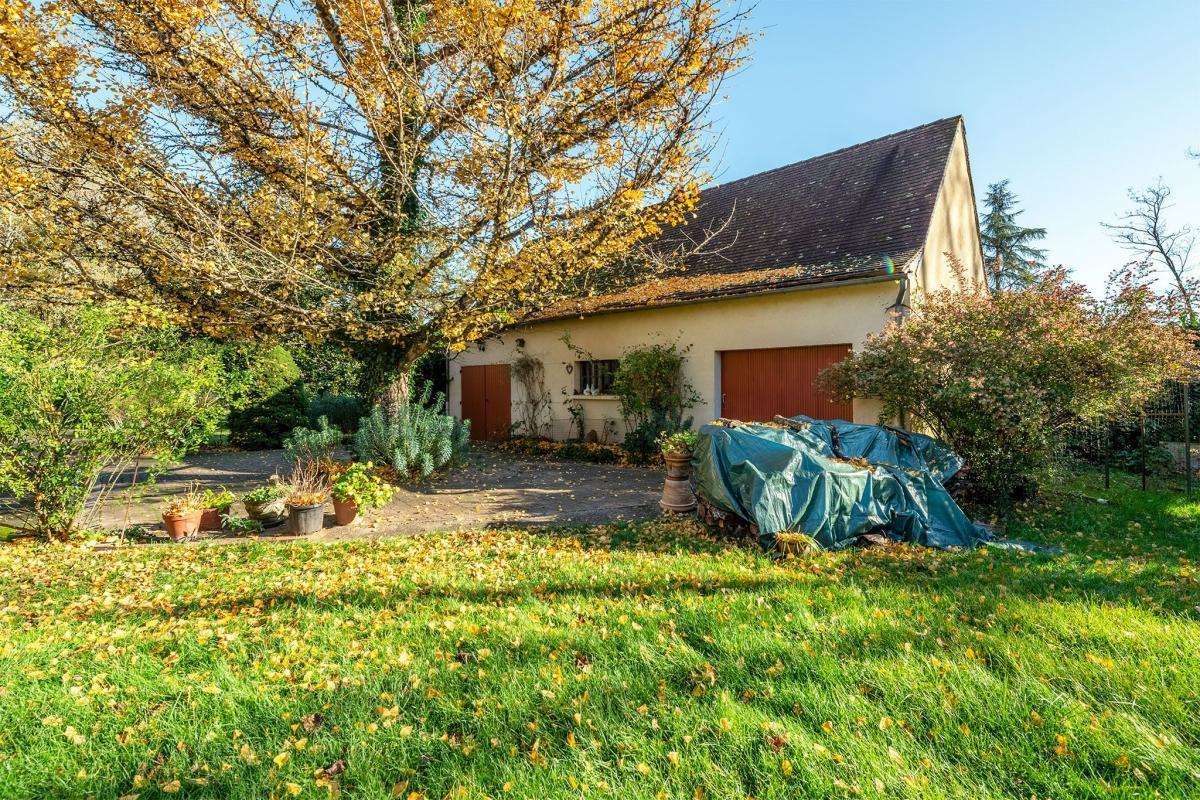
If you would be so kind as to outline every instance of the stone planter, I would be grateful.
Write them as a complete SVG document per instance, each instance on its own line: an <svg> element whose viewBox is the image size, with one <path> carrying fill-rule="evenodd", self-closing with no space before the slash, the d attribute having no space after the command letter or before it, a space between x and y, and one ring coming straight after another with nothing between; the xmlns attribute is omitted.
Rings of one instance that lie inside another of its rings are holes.
<svg viewBox="0 0 1200 800"><path fill-rule="evenodd" d="M265 528L281 524L285 520L287 513L285 498L279 498L262 503L245 502L247 516L251 519L261 522Z"/></svg>

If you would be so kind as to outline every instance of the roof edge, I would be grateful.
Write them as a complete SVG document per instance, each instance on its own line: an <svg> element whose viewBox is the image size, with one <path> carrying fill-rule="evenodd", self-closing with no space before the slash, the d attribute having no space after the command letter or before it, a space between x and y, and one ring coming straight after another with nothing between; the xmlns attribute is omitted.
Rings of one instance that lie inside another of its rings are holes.
<svg viewBox="0 0 1200 800"><path fill-rule="evenodd" d="M753 179L809 162L837 155L844 152L923 129L956 120L959 126L965 128L965 120L963 114L956 114L886 134L802 159L721 183L703 187L702 192L732 185L744 181Z"/></svg>
<svg viewBox="0 0 1200 800"><path fill-rule="evenodd" d="M748 297L879 282L887 280L898 280L913 262L915 255L906 262L903 269L890 271L885 268L879 268L872 271L848 273L840 277L801 278L776 284L769 287L758 287L750 286L671 300L651 301L635 306L562 313L554 316L529 320L511 325L505 330L509 330L571 319L584 319L590 317L667 308Z"/></svg>

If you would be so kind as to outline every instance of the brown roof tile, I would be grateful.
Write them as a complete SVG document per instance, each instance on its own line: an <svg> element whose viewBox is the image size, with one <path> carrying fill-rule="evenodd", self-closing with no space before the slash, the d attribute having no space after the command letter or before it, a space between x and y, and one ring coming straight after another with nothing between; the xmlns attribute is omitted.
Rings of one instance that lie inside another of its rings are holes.
<svg viewBox="0 0 1200 800"><path fill-rule="evenodd" d="M730 295L768 292L797 286L889 274L889 260L899 269L922 247L960 117L951 117L703 190L695 213L682 225L665 231L655 245L668 252L703 241L707 232L721 230L701 251L687 258L678 271L629 290L560 303L540 313L539 319L664 305Z"/></svg>

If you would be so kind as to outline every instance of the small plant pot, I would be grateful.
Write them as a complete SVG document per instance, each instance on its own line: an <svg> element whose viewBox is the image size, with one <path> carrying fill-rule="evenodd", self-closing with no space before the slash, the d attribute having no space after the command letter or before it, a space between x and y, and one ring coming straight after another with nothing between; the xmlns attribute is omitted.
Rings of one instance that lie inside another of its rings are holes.
<svg viewBox="0 0 1200 800"><path fill-rule="evenodd" d="M335 498L333 501L335 518L336 525L341 526L349 525L357 518L359 509L356 502L352 500L341 501Z"/></svg>
<svg viewBox="0 0 1200 800"><path fill-rule="evenodd" d="M287 515L286 503L284 498L280 498L261 503L245 502L247 517L260 522L266 527L274 526L283 522Z"/></svg>
<svg viewBox="0 0 1200 800"><path fill-rule="evenodd" d="M199 526L199 531L214 531L221 530L223 526L220 509L215 508L210 508L202 510Z"/></svg>
<svg viewBox="0 0 1200 800"><path fill-rule="evenodd" d="M324 523L324 504L309 506L288 506L289 524L289 529L292 534L299 535L314 533L322 530Z"/></svg>
<svg viewBox="0 0 1200 800"><path fill-rule="evenodd" d="M172 541L179 542L196 533L200 528L202 515L202 511L197 511L180 514L163 514L162 518L167 534Z"/></svg>
<svg viewBox="0 0 1200 800"><path fill-rule="evenodd" d="M692 472L691 460L692 456L690 451L683 452L678 451L663 455L667 468L667 475L669 479L680 480L686 480L690 479Z"/></svg>

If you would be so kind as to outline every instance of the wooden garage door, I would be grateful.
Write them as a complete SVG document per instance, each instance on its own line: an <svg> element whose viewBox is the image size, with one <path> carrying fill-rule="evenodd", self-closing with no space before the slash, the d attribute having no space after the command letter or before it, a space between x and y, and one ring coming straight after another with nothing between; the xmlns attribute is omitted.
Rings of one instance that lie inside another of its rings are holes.
<svg viewBox="0 0 1200 800"><path fill-rule="evenodd" d="M465 366L461 369L461 381L462 397L461 410L462 418L471 422L470 435L473 440L496 440L508 438L511 421L511 390L509 364L493 364L491 365Z"/></svg>
<svg viewBox="0 0 1200 800"><path fill-rule="evenodd" d="M822 369L845 358L852 351L848 344L726 351L721 353L721 416L750 422L770 420L776 415L791 416L802 414L821 419L853 419L852 403L832 400L817 390L814 380Z"/></svg>

